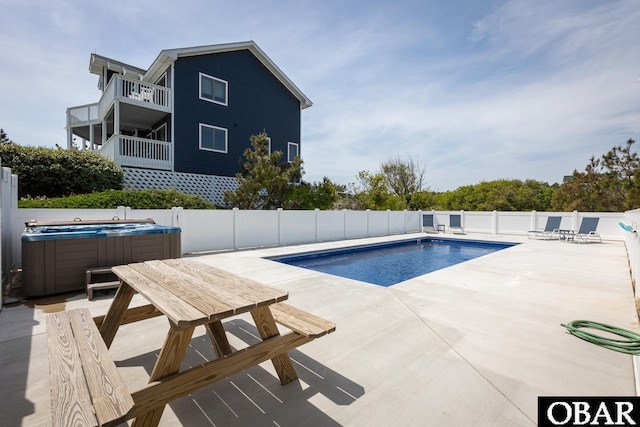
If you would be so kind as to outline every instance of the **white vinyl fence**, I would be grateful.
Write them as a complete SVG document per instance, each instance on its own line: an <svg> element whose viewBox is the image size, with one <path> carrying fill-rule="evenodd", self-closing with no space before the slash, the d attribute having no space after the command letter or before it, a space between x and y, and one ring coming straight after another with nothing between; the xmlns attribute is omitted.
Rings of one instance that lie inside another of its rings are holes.
<svg viewBox="0 0 640 427"><path fill-rule="evenodd" d="M20 238L28 221L53 221L131 219L152 218L157 224L177 226L181 228L181 244L183 253L223 250L234 250L247 248L301 244L416 232L420 232L421 214L416 211L319 211L272 210L268 211L248 210L186 210L179 207L168 210L134 210L130 208L121 207L117 209L105 210L81 209L17 209L11 241L14 249L19 256L21 245Z"/></svg>
<svg viewBox="0 0 640 427"><path fill-rule="evenodd" d="M128 219L152 218L157 224L177 226L181 228L181 245L183 253L189 253L301 244L420 232L423 214L434 214L434 225L442 224L448 230L450 214L460 214L465 232L474 233L526 235L527 231L543 228L549 215L562 216L561 228L577 230L583 217L596 216L600 218L598 230L605 240L623 240L626 234L617 224L627 216L623 213L588 213L514 212L372 211L360 211L342 210L338 211L254 210L188 210L178 207L167 210L136 210L125 207L110 210L84 209L16 209L12 216L15 222L9 233L13 258L10 264L13 268L21 264L21 237L25 223L32 220L43 221L54 221Z"/></svg>
<svg viewBox="0 0 640 427"><path fill-rule="evenodd" d="M624 224L632 228L632 232L623 231L624 237L630 268L636 298L640 298L640 292L637 285L637 278L640 271L640 240L637 232L640 221L640 209L630 211L626 211Z"/></svg>
<svg viewBox="0 0 640 427"><path fill-rule="evenodd" d="M344 210L320 211L275 210L267 211L239 210L188 210L178 207L167 210L136 210L125 207L114 209L17 209L17 177L7 168L2 168L0 221L1 241L0 249L2 278L5 284L11 271L21 267L21 236L28 221L53 221L131 219L152 218L157 224L181 227L181 246L183 254L210 251L235 250L247 248L291 245L420 232L424 214L433 215L435 225L443 225L448 231L450 214L460 215L465 233L478 233L514 235L526 235L527 231L544 228L548 216L562 216L561 229L577 230L583 217L599 217L598 231L605 240L625 240L634 279L640 268L640 244L635 233L625 232L618 222L625 222L635 229L640 221L640 209L624 213L540 212L496 212L436 211L358 211Z"/></svg>

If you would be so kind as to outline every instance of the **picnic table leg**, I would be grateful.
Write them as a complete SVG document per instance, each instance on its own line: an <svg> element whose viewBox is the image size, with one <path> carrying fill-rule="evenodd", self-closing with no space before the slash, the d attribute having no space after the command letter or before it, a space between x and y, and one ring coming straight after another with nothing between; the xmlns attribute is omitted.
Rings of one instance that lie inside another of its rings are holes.
<svg viewBox="0 0 640 427"><path fill-rule="evenodd" d="M263 340L280 335L277 326L270 310L268 307L261 307L250 311L260 335ZM299 378L298 377L287 351L271 359L282 385L287 384Z"/></svg>
<svg viewBox="0 0 640 427"><path fill-rule="evenodd" d="M177 329L172 327L169 331L150 377L149 382L155 381L178 372L191 340L195 327ZM132 425L133 427L150 426L156 426L158 425L164 410L164 405L136 418Z"/></svg>
<svg viewBox="0 0 640 427"><path fill-rule="evenodd" d="M99 330L108 349L110 347L118 329L125 315L134 293L133 289L123 281L121 279L121 284L117 291L115 296L103 321L99 328Z"/></svg>
<svg viewBox="0 0 640 427"><path fill-rule="evenodd" d="M217 356L222 357L232 353L232 349L227 338L226 333L221 322L218 320L205 324L207 332L212 343Z"/></svg>

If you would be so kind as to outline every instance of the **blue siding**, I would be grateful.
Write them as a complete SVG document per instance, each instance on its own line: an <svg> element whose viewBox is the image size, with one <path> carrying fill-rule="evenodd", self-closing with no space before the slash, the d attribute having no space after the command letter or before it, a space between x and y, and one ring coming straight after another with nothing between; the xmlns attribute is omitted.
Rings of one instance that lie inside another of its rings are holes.
<svg viewBox="0 0 640 427"><path fill-rule="evenodd" d="M301 124L300 101L274 77L250 51L241 51L179 58L175 63L174 87L175 171L183 172L227 176L234 176L240 169L240 164L244 159L243 152L250 147L249 137L265 130L271 139L272 151L278 150L283 152L283 158L285 162L288 142L300 142ZM199 99L199 72L228 81L228 107ZM199 122L228 129L228 153L219 153L199 150Z"/></svg>

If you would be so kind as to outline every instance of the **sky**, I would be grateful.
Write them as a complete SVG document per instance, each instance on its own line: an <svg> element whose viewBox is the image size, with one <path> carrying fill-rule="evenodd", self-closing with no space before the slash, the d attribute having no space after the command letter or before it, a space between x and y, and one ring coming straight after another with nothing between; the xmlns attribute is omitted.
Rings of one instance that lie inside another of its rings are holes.
<svg viewBox="0 0 640 427"><path fill-rule="evenodd" d="M424 170L428 188L437 192L497 179L533 179L554 184L577 169L583 171L591 156L599 156L630 139L640 140L640 2L636 0L495 0L321 0L220 1L216 0L111 0L104 2L85 0L0 0L0 125L12 140L21 145L66 147L65 114L68 107L98 102L97 77L88 71L91 52L147 69L161 50L253 40L315 104L302 112L301 153L307 182L319 181L325 176L341 184L356 182L358 171L377 172L384 160L413 158Z"/></svg>

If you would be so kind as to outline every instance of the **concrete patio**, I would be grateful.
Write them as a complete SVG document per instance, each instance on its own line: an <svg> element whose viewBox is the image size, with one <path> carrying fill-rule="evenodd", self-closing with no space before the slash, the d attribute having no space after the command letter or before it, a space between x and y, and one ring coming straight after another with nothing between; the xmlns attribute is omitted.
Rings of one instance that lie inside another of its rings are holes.
<svg viewBox="0 0 640 427"><path fill-rule="evenodd" d="M617 240L585 245L551 241L533 241L520 236L484 235L455 236L461 238L518 242L522 244L386 288L327 275L263 259L267 256L423 236L419 234L223 253L197 255L201 261L288 291L289 303L336 322L337 331L290 352L301 380L281 387L270 361L170 404L165 410L161 426L376 426L405 425L436 426L537 425L537 396L560 395L566 396L599 395L633 396L637 394L633 357L604 349L569 335L559 324L578 319L588 319L640 331L624 243ZM85 293L22 301L0 311L0 425L46 426L50 421L47 347L44 318L50 312L87 306L94 315L105 314L113 294L97 292L95 301L87 301ZM161 317L123 326L110 350L130 389L145 385L164 337L166 320ZM258 335L249 316L233 318L225 323L232 346L243 347ZM198 364L215 357L203 327L196 331L186 363ZM145 301L137 294L133 302L141 306Z"/></svg>

